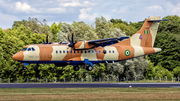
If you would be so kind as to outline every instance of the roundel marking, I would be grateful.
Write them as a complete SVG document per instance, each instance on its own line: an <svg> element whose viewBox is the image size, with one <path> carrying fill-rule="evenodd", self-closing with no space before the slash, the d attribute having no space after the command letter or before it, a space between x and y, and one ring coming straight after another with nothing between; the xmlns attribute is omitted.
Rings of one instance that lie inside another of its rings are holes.
<svg viewBox="0 0 180 101"><path fill-rule="evenodd" d="M129 50L125 50L125 55L128 56L130 55L130 51Z"/></svg>

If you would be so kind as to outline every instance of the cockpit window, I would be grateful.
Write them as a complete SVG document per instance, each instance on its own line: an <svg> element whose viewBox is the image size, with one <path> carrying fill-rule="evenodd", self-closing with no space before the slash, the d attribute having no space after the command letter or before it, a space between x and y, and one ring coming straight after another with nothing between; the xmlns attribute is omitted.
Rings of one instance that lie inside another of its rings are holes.
<svg viewBox="0 0 180 101"><path fill-rule="evenodd" d="M35 50L32 46L32 51L36 51Z"/></svg>
<svg viewBox="0 0 180 101"><path fill-rule="evenodd" d="M31 48L26 49L29 51L31 51Z"/></svg>
<svg viewBox="0 0 180 101"><path fill-rule="evenodd" d="M26 51L27 49L28 48L24 48L20 51Z"/></svg>

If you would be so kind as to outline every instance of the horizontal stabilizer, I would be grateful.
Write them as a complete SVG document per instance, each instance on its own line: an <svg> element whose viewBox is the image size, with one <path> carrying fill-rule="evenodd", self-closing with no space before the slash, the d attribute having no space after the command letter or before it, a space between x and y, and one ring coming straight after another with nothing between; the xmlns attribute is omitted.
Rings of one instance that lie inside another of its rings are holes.
<svg viewBox="0 0 180 101"><path fill-rule="evenodd" d="M157 22L164 21L168 21L168 19L164 19L162 20L150 20L147 22Z"/></svg>
<svg viewBox="0 0 180 101"><path fill-rule="evenodd" d="M157 22L164 21L168 21L168 19L163 19L161 20L148 20L148 22ZM146 22L144 21L138 21L141 22Z"/></svg>

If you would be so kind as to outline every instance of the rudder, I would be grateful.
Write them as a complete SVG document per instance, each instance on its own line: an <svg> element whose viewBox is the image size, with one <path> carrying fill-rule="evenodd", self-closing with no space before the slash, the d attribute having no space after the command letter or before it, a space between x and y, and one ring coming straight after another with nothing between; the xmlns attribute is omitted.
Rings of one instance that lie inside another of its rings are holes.
<svg viewBox="0 0 180 101"><path fill-rule="evenodd" d="M159 24L160 21L163 21L159 19L162 17L158 16L152 16L150 17L144 21L143 21L144 23L140 30L138 31L128 39L121 41L118 43L116 44L125 45L135 46L148 47L153 47L155 40Z"/></svg>
<svg viewBox="0 0 180 101"><path fill-rule="evenodd" d="M155 40L159 24L160 20L161 22L160 18L162 17L158 16L152 16L147 19L145 21L141 29L134 34L130 39L130 42L132 46L136 46L147 47L153 47Z"/></svg>

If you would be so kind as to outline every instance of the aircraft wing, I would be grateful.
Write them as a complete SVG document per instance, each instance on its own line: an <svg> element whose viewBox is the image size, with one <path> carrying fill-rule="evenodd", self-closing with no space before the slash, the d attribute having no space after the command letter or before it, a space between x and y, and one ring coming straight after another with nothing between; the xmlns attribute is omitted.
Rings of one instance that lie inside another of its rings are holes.
<svg viewBox="0 0 180 101"><path fill-rule="evenodd" d="M88 41L88 44L95 45L96 47L100 46L104 47L102 46L108 46L112 44L118 43L118 41L121 41L125 39L128 39L130 37L116 37L114 38L109 38L105 39L93 40Z"/></svg>

